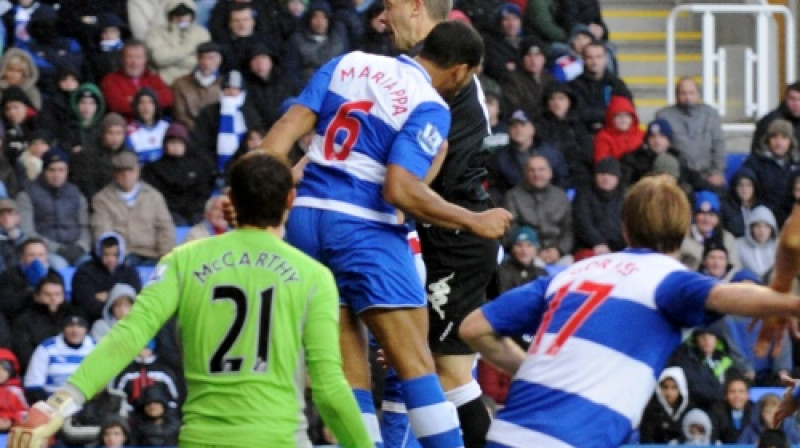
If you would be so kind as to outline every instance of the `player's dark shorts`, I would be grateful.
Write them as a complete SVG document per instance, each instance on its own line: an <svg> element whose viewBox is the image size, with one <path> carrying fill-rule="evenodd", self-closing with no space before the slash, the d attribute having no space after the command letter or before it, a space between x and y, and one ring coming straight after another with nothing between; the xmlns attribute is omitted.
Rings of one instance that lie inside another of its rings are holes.
<svg viewBox="0 0 800 448"><path fill-rule="evenodd" d="M429 344L433 352L439 354L469 354L474 352L458 335L458 329L462 321L469 313L478 308L486 302L486 287L492 279L497 266L498 249L499 245L498 241L485 239L464 231L458 232L437 227L428 227L418 226L427 274L426 288L430 317Z"/></svg>

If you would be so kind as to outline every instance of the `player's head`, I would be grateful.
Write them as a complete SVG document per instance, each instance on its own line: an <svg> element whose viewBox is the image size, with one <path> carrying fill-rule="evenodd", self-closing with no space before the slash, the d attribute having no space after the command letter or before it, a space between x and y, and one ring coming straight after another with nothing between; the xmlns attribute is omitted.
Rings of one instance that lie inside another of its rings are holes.
<svg viewBox="0 0 800 448"><path fill-rule="evenodd" d="M278 227L283 224L286 213L294 197L293 180L291 171L285 163L274 157L261 152L250 152L233 163L231 174L231 182L229 194L237 215L238 225L243 226L251 226L260 228L273 227Z"/></svg>
<svg viewBox="0 0 800 448"><path fill-rule="evenodd" d="M456 21L448 21L437 24L424 40L423 47L420 53L420 58L434 66L431 74L434 86L441 95L446 98L454 95L469 83L481 64L484 54L484 45L481 37L474 28L462 22Z"/></svg>
<svg viewBox="0 0 800 448"><path fill-rule="evenodd" d="M452 0L384 0L385 8L380 18L391 32L395 47L400 50L408 50L425 38L425 33L435 24L446 20L452 8Z"/></svg>
<svg viewBox="0 0 800 448"><path fill-rule="evenodd" d="M644 178L632 187L626 195L623 206L623 227L627 242L630 247L651 249L661 253L672 253L678 250L689 228L691 220L691 211L688 200L673 178L667 175L657 175Z"/></svg>

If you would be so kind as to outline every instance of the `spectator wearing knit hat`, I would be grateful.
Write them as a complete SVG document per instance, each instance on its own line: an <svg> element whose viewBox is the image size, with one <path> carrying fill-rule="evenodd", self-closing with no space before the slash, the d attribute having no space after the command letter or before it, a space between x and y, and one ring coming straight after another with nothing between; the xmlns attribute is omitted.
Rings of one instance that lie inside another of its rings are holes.
<svg viewBox="0 0 800 448"><path fill-rule="evenodd" d="M780 228L794 205L787 199L791 186L791 182L794 173L800 171L800 148L794 136L792 123L782 119L775 119L770 125L758 149L748 156L743 166L752 170L755 175L755 179L761 189L763 202L775 215Z"/></svg>
<svg viewBox="0 0 800 448"><path fill-rule="evenodd" d="M194 148L190 148L188 132L184 126L178 123L172 123L165 134L163 145L164 149L164 155L158 160L146 165L142 172L142 179L158 190L164 197L173 220L176 226L191 226L203 220L203 211L206 200L210 197L214 184L214 168L207 158L197 153Z"/></svg>
<svg viewBox="0 0 800 448"><path fill-rule="evenodd" d="M349 51L350 45L346 32L340 24L333 19L331 6L327 0L313 0L310 4L298 28L293 34L287 43L284 54L286 73L295 74L292 78L297 88L301 88L308 82L315 71L330 60Z"/></svg>
<svg viewBox="0 0 800 448"><path fill-rule="evenodd" d="M575 257L576 261L596 255L619 251L626 247L622 229L622 207L625 189L621 183L621 165L614 157L606 157L596 164L594 170L594 181L592 185L579 188L573 202L573 223L576 250Z"/></svg>
<svg viewBox="0 0 800 448"><path fill-rule="evenodd" d="M281 59L275 50L263 44L252 46L247 57L246 64L243 68L243 74L247 89L247 101L252 102L261 117L260 126L268 130L280 118L283 101L300 91L293 91L294 85L284 75Z"/></svg>
<svg viewBox="0 0 800 448"><path fill-rule="evenodd" d="M503 3L495 14L496 25L493 30L482 33L485 45L484 74L498 80L511 71L515 70L520 60L520 46L523 35L523 13L520 7L513 3Z"/></svg>
<svg viewBox="0 0 800 448"><path fill-rule="evenodd" d="M61 146L68 149L72 148L67 138L62 141L62 136L68 133L68 129L72 123L74 116L73 110L71 106L71 96L80 87L82 78L80 68L67 63L58 65L55 80L54 92L50 96L48 100L43 106L38 117L38 127L46 129L50 131Z"/></svg>
<svg viewBox="0 0 800 448"><path fill-rule="evenodd" d="M62 125L59 133L54 136L58 144L73 153L77 153L93 144L100 134L102 127L102 120L105 114L105 100L98 85L87 83L81 85L70 94L70 114Z"/></svg>
<svg viewBox="0 0 800 448"><path fill-rule="evenodd" d="M96 16L96 27L89 37L90 44L85 47L86 56L85 69L87 80L94 83L99 84L106 75L119 70L121 62L121 55L124 40L130 39L130 30L126 22L121 15L105 11Z"/></svg>
<svg viewBox="0 0 800 448"><path fill-rule="evenodd" d="M514 68L506 72L498 79L502 92L502 108L510 113L516 110L523 109L531 119L536 120L541 116L544 108L542 102L542 95L546 85L556 80L552 74L545 69L546 61L546 48L542 42L532 37L525 37L519 44L516 62Z"/></svg>
<svg viewBox="0 0 800 448"><path fill-rule="evenodd" d="M88 204L78 187L68 181L68 152L56 146L43 155L43 172L36 181L29 183L25 190L18 195L17 201L22 219L22 229L28 236L37 236L43 239L51 255L51 266L58 270L82 261L88 253L91 242L88 223Z"/></svg>
<svg viewBox="0 0 800 448"><path fill-rule="evenodd" d="M222 49L218 44L208 41L196 46L196 53L197 65L192 72L177 79L173 84L174 100L173 114L176 120L186 126L189 131L193 131L196 119L202 108L219 100L221 89L222 78L220 74L220 68L223 60Z"/></svg>
<svg viewBox="0 0 800 448"><path fill-rule="evenodd" d="M118 114L113 112L106 115L100 123L100 131L98 137L79 152L74 154L70 158L70 181L77 185L89 202L94 195L112 180L113 171L111 161L112 156L124 150L131 150L126 143L126 123L124 118Z"/></svg>
<svg viewBox="0 0 800 448"><path fill-rule="evenodd" d="M741 266L737 252L735 237L722 227L720 221L720 201L717 194L709 190L703 190L695 193L694 200L694 214L689 233L683 240L680 250L680 261L692 270L697 270L703 259L704 250L709 241L715 241L724 246L727 251L730 263L736 267Z"/></svg>

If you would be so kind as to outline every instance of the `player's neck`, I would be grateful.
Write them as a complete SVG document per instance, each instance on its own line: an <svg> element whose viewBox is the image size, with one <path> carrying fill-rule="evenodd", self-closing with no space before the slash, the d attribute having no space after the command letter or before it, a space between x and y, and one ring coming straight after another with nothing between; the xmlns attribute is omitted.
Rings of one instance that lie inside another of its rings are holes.
<svg viewBox="0 0 800 448"><path fill-rule="evenodd" d="M245 225L239 227L239 229L248 230L257 230L266 232L274 235L282 239L285 234L285 226L281 225L277 227L272 226L264 227L260 227L252 225Z"/></svg>

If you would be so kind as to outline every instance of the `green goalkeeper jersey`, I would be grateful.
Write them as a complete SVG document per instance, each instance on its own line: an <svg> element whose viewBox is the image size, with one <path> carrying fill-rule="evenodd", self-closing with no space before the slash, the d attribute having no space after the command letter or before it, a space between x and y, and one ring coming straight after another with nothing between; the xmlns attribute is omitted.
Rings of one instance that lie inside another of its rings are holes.
<svg viewBox="0 0 800 448"><path fill-rule="evenodd" d="M295 447L308 445L304 407L305 365L309 372L315 404L344 447L374 447L368 435L355 400L342 372L338 320L338 294L332 275L325 267L272 234L262 230L244 229L179 246L160 261L129 314L113 328L68 381L89 397L94 396L135 357L171 316L177 315L181 336L188 393L180 438L181 444L192 445Z"/></svg>

